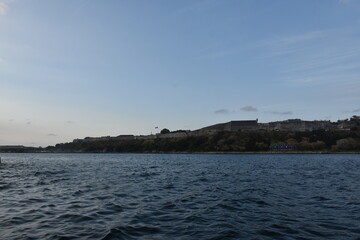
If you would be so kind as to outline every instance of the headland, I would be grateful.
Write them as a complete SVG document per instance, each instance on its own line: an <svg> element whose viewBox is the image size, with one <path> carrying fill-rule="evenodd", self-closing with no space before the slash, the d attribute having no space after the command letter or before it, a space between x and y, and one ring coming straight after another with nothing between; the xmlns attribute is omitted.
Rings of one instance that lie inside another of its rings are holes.
<svg viewBox="0 0 360 240"><path fill-rule="evenodd" d="M141 135L137 136L133 135L126 135L95 137L86 137L82 139L75 139L71 142L58 144L44 148L36 148L20 146L4 146L0 147L0 152L34 152L73 153L360 153L360 116L353 116L349 119L345 119L334 122L323 120L307 121L299 119L290 119L282 121L263 123L259 123L258 119L254 120L239 120L220 123L194 130L181 130L171 131L165 128L159 134Z"/></svg>

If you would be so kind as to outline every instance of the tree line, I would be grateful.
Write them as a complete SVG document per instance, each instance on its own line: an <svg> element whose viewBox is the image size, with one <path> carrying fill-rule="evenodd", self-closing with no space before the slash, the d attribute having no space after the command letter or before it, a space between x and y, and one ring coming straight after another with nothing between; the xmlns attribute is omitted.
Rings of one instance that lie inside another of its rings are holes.
<svg viewBox="0 0 360 240"><path fill-rule="evenodd" d="M290 144L295 147L296 151L314 151L343 152L347 151L360 152L360 130L355 129L348 131L341 131L337 130L331 131L320 130L303 132L281 131L243 131L231 132L227 131L219 132L212 134L200 136L190 136L179 138L131 139L133 140L123 140L83 141L58 144L52 147L47 147L46 150L53 152L75 152L106 153L150 153L203 152L265 152L270 150L272 145L277 144Z"/></svg>

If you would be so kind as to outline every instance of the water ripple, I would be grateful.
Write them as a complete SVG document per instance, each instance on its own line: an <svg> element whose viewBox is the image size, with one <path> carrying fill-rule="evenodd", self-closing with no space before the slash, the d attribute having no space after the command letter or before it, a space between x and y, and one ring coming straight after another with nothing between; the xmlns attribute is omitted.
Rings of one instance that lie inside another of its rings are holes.
<svg viewBox="0 0 360 240"><path fill-rule="evenodd" d="M360 160L357 155L200 155L93 154L3 154L0 169L0 218L1 239L180 239L337 239L359 239L360 233L360 199L358 194L360 190Z"/></svg>

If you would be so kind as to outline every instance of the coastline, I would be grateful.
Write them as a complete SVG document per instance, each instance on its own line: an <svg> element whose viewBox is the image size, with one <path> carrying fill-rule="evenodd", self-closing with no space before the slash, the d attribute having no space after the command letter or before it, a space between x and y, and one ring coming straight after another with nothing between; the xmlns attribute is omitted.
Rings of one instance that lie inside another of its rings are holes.
<svg viewBox="0 0 360 240"><path fill-rule="evenodd" d="M257 151L241 152L72 152L68 151L70 152L0 152L0 154L27 154L31 153L36 154L107 154L105 155L112 154L196 154L203 155L210 154L217 155L215 154L223 155L221 154L230 155L245 155L249 154L272 155L277 154L298 155L305 154L303 155L310 154L327 154L331 155L335 154L360 154L360 152L353 151L343 152L321 151L263 151L255 152Z"/></svg>

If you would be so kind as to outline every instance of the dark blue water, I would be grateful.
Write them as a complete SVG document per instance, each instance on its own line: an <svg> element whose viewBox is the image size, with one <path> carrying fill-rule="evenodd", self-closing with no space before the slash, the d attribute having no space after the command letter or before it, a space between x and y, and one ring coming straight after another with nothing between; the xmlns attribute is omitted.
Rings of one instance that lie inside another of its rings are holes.
<svg viewBox="0 0 360 240"><path fill-rule="evenodd" d="M156 155L116 154L112 155L98 154L2 154L2 163L0 167L0 239L7 239L337 239L360 239L360 155Z"/></svg>

